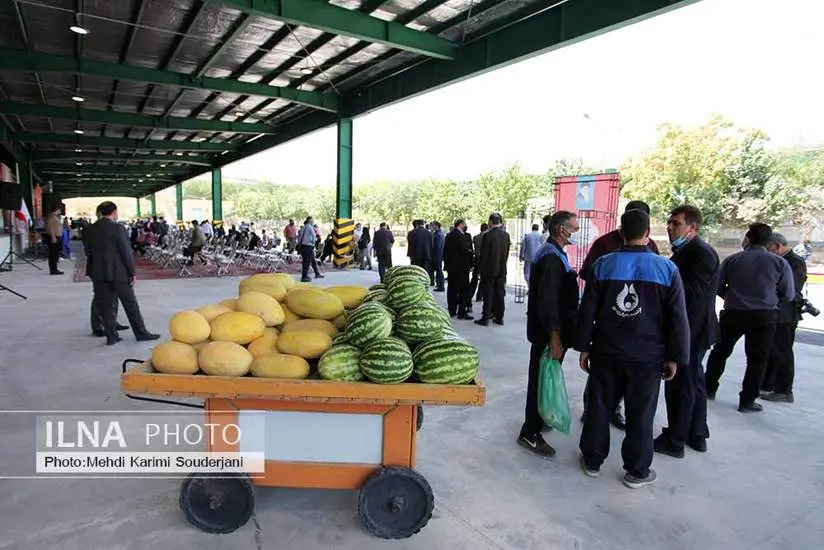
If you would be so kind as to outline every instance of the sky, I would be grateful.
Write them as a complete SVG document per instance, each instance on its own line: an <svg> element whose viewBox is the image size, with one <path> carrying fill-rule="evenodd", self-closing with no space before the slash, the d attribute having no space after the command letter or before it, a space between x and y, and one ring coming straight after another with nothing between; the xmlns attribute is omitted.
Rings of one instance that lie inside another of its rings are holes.
<svg viewBox="0 0 824 550"><path fill-rule="evenodd" d="M653 145L659 123L701 124L718 112L740 125L765 129L775 147L824 144L824 106L822 102L820 61L824 48L820 22L824 20L824 0L702 0L696 4L446 87L354 119L354 183L433 178L473 179L485 171L497 170L516 162L532 173L544 172L560 157L581 157L590 165L616 167L627 157ZM303 185L332 184L335 180L336 134L332 127L224 167L224 178L240 177Z"/></svg>

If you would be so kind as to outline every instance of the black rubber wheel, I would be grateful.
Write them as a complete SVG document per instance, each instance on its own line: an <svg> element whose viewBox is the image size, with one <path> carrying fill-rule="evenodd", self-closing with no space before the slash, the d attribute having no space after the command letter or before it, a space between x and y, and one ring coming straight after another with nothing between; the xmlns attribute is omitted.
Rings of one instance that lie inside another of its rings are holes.
<svg viewBox="0 0 824 550"><path fill-rule="evenodd" d="M423 409L421 405L417 405L417 420L416 431L420 431L421 428L423 424L424 414Z"/></svg>
<svg viewBox="0 0 824 550"><path fill-rule="evenodd" d="M225 534L233 532L247 523L255 510L255 493L249 477L241 474L230 477L217 477L218 474L190 474L182 484L179 499L180 507L189 522L204 532Z"/></svg>
<svg viewBox="0 0 824 550"><path fill-rule="evenodd" d="M377 537L388 539L401 539L409 537L418 532L428 523L434 509L434 499L431 487L423 476L410 468L398 467L387 467L380 470L371 476L360 491L358 501L358 512L367 530Z"/></svg>

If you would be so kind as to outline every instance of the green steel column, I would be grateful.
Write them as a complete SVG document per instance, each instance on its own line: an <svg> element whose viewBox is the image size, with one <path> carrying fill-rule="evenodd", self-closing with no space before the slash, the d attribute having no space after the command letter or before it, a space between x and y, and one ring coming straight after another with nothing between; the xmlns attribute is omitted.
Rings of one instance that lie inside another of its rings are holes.
<svg viewBox="0 0 824 550"><path fill-rule="evenodd" d="M212 168L211 174L212 178L212 221L218 225L222 225L222 177L220 168Z"/></svg>
<svg viewBox="0 0 824 550"><path fill-rule="evenodd" d="M136 217L141 217L141 201L140 197L137 197L136 200Z"/></svg>
<svg viewBox="0 0 824 550"><path fill-rule="evenodd" d="M157 194L153 193L150 196L150 202L151 216L155 216L157 215L156 208L156 195Z"/></svg>
<svg viewBox="0 0 824 550"><path fill-rule="evenodd" d="M175 185L176 197L176 221L179 226L183 222L183 192L182 183L178 183Z"/></svg>
<svg viewBox="0 0 824 550"><path fill-rule="evenodd" d="M34 216L33 193L33 185L31 167L30 163L19 163L18 167L19 175L19 183L22 187L22 195L31 216Z"/></svg>
<svg viewBox="0 0 824 550"><path fill-rule="evenodd" d="M337 129L337 178L336 201L336 217L340 219L352 218L352 172L353 164L352 160L353 144L353 122L352 118L342 118L338 120Z"/></svg>

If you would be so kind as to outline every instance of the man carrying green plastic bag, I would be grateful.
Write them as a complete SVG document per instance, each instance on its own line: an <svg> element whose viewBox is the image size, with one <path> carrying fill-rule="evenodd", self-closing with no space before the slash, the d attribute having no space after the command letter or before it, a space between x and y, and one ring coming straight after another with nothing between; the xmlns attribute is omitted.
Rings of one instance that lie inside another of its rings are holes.
<svg viewBox="0 0 824 550"><path fill-rule="evenodd" d="M575 338L579 297L577 275L572 268L563 248L570 244L577 244L579 226L576 215L567 211L560 211L544 218L544 225L549 233L549 240L537 250L532 260L527 312L527 336L531 346L525 414L525 419L516 443L541 458L550 458L555 455L555 450L543 438L542 432L546 425L568 435L570 427L570 413L561 365L567 349L573 346Z"/></svg>

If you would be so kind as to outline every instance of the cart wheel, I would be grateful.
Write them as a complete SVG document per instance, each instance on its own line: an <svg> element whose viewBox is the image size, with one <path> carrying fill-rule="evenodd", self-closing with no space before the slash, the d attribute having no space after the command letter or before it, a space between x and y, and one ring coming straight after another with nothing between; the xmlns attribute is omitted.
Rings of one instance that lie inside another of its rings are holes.
<svg viewBox="0 0 824 550"><path fill-rule="evenodd" d="M423 409L421 405L417 405L417 426L416 430L419 432L423 424L424 414Z"/></svg>
<svg viewBox="0 0 824 550"><path fill-rule="evenodd" d="M412 469L403 467L385 467L371 476L360 491L358 501L358 512L367 530L379 537L386 539L400 539L409 537L418 532L428 523L434 509L434 497L430 486L424 477Z"/></svg>
<svg viewBox="0 0 824 550"><path fill-rule="evenodd" d="M188 521L203 531L210 533L230 533L245 525L252 515L255 507L255 496L252 484L247 475L215 477L219 474L190 474L182 484L179 499L179 504Z"/></svg>

